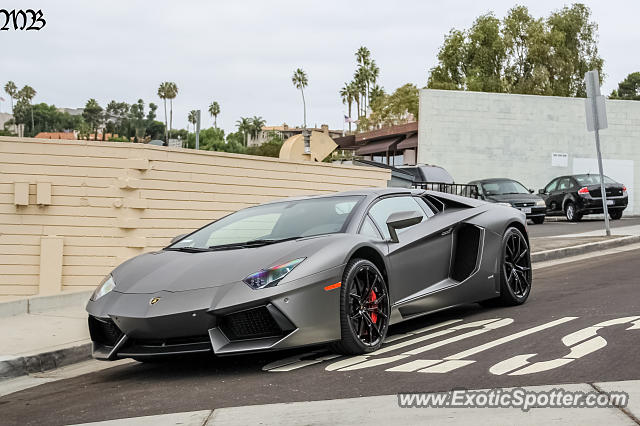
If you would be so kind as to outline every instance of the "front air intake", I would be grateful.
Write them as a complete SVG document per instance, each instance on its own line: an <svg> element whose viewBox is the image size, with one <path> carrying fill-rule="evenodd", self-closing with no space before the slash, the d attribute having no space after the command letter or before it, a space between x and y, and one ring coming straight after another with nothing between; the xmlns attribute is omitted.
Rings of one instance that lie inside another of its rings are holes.
<svg viewBox="0 0 640 426"><path fill-rule="evenodd" d="M219 328L230 341L245 340L282 336L285 334L283 329L279 325L271 314L266 306L253 308L229 314L221 317L219 324Z"/></svg>

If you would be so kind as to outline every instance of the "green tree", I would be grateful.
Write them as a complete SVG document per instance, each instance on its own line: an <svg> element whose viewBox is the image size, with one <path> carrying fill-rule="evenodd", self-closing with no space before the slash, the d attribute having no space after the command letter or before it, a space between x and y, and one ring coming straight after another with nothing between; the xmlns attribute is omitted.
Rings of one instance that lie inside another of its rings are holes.
<svg viewBox="0 0 640 426"><path fill-rule="evenodd" d="M418 119L419 90L414 84L406 84L395 90L391 95L386 95L382 89L378 87L375 91L375 96L372 96L371 113L368 117L363 117L359 123L359 130L364 131L382 127L408 123Z"/></svg>
<svg viewBox="0 0 640 426"><path fill-rule="evenodd" d="M208 111L210 114L214 119L214 127L217 128L217 117L220 113L220 106L218 102L214 100L209 106Z"/></svg>
<svg viewBox="0 0 640 426"><path fill-rule="evenodd" d="M129 110L129 119L134 130L134 142L139 142L145 137L146 131L146 124L144 108L144 102L141 98L134 104L132 104Z"/></svg>
<svg viewBox="0 0 640 426"><path fill-rule="evenodd" d="M349 126L349 130L351 133L351 128L352 120L351 122L352 105L355 100L357 94L352 83L345 83L345 85L340 89L339 93L341 97L343 103L348 105Z"/></svg>
<svg viewBox="0 0 640 426"><path fill-rule="evenodd" d="M248 137L251 132L252 125L251 124L251 120L248 118L244 117L240 117L240 119L236 121L236 126L238 130L242 135L243 142L245 147L248 145Z"/></svg>
<svg viewBox="0 0 640 426"><path fill-rule="evenodd" d="M586 6L577 3L552 13L545 19L534 19L525 6L515 6L501 22L491 13L478 17L471 28L465 31L451 29L438 53L438 64L429 71L428 87L436 89L518 93L564 96L585 96L584 74L591 69L598 69L602 77L603 60L598 56L597 37L597 25L591 19L591 12Z"/></svg>
<svg viewBox="0 0 640 426"><path fill-rule="evenodd" d="M246 153L250 155L256 155L263 156L279 158L278 157L284 141L281 137L274 133L271 133L268 140L260 146L253 146L247 148Z"/></svg>
<svg viewBox="0 0 640 426"><path fill-rule="evenodd" d="M173 82L164 82L159 85L158 91L158 96L162 99L164 103L165 123L165 127L167 130L165 133L165 142L168 142L168 139L171 138L172 122L172 105L173 99L177 98L178 90L177 85ZM169 118L167 121L167 107L166 102L168 98L170 102L170 109Z"/></svg>
<svg viewBox="0 0 640 426"><path fill-rule="evenodd" d="M197 122L197 111L195 110L191 110L188 115L188 123L192 124L195 132L195 126ZM188 129L187 127L187 131L188 133Z"/></svg>
<svg viewBox="0 0 640 426"><path fill-rule="evenodd" d="M263 118L258 116L254 116L250 121L250 128L249 132L252 138L255 139L257 138L263 127L266 123L264 119Z"/></svg>
<svg viewBox="0 0 640 426"><path fill-rule="evenodd" d="M98 103L95 99L92 98L87 101L83 111L82 116L89 127L90 131L93 131L94 135L94 140L97 140L97 132L99 127L103 120L103 109Z"/></svg>
<svg viewBox="0 0 640 426"><path fill-rule="evenodd" d="M306 129L307 124L306 119L306 104L304 94L304 88L306 88L308 84L308 78L306 73L301 68L297 68L294 72L292 78L292 82L294 86L301 91L302 98L303 102L304 122L304 128Z"/></svg>
<svg viewBox="0 0 640 426"><path fill-rule="evenodd" d="M21 89L19 90L18 94L18 98L22 99L22 100L26 101L29 106L31 117L31 126L30 131L31 136L35 136L34 131L35 126L34 123L33 110L32 101L38 92L30 86L26 85Z"/></svg>
<svg viewBox="0 0 640 426"><path fill-rule="evenodd" d="M635 100L640 100L640 72L635 72L630 74L622 81L618 85L618 89L613 91L610 97L612 99Z"/></svg>
<svg viewBox="0 0 640 426"><path fill-rule="evenodd" d="M11 101L12 115L13 113L14 102L14 98L16 98L18 94L18 90L16 85L13 81L9 81L5 84L4 89L5 93L10 97Z"/></svg>

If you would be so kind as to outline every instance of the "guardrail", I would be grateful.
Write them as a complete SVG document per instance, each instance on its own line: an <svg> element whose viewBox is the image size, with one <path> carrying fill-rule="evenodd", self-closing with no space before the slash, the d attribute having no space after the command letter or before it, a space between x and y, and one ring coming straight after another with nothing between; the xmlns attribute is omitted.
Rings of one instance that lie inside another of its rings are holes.
<svg viewBox="0 0 640 426"><path fill-rule="evenodd" d="M478 197L478 191L476 185L463 184L454 184L439 182L428 182L414 181L412 186L417 189L431 190L446 193L477 199Z"/></svg>

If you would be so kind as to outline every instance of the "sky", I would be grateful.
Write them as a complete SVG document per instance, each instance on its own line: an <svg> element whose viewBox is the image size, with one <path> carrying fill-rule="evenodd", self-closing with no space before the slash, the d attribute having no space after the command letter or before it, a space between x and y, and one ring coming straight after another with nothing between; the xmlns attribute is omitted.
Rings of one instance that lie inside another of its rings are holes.
<svg viewBox="0 0 640 426"><path fill-rule="evenodd" d="M47 23L42 31L0 31L0 84L12 79L20 87L28 83L38 91L34 101L70 108L82 107L89 98L95 98L103 107L112 99L133 103L139 98L159 105L158 119L163 120L163 106L156 92L161 81L175 81L180 91L174 102L173 128L186 128L188 111L201 108L205 127L212 125L212 120L206 112L211 101L218 101L221 107L218 123L227 133L235 130L235 123L240 117L262 116L269 125L301 125L303 120L301 95L290 82L293 71L300 66L308 73L309 85L306 91L308 125L329 124L331 128L342 130L345 108L337 91L352 78L355 68L355 52L361 44L369 48L380 69L380 83L388 93L408 82L424 87L446 33L452 28L465 29L481 14L492 11L501 19L514 4L525 4L535 17L545 16L569 3L545 0L515 2L499 0L422 1L334 0L313 1L247 0L223 1L116 1L40 0L36 3L12 0L3 0L0 9L41 8ZM637 0L585 1L599 27L599 48L606 76L602 91L608 95L628 73L640 70L640 31L637 26L640 4ZM2 92L5 101L0 106L2 112L9 112L9 98Z"/></svg>

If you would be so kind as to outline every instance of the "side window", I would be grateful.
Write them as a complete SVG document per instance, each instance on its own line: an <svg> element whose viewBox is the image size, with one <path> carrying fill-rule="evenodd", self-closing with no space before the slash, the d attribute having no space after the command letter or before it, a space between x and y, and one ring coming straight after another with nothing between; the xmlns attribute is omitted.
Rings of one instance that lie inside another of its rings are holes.
<svg viewBox="0 0 640 426"><path fill-rule="evenodd" d="M375 226L369 215L366 215L363 223L359 232L359 234L365 235L376 239L380 239L381 237L380 233L379 232Z"/></svg>
<svg viewBox="0 0 640 426"><path fill-rule="evenodd" d="M427 217L431 217L435 215L436 212L428 204L423 198L419 197L414 197L414 198L423 209L426 214Z"/></svg>
<svg viewBox="0 0 640 426"><path fill-rule="evenodd" d="M570 182L569 178L563 178L559 180L558 186L558 190L560 191L564 191L570 188Z"/></svg>
<svg viewBox="0 0 640 426"><path fill-rule="evenodd" d="M558 179L557 179L553 181L545 188L545 192L548 193L553 191L556 190L557 185L558 183Z"/></svg>
<svg viewBox="0 0 640 426"><path fill-rule="evenodd" d="M403 211L414 211L421 215L425 221L425 213L416 200L411 196L402 196L398 197L391 197L382 199L371 207L369 214L382 232L385 239L391 238L390 237L386 223L389 216L393 213ZM398 231L399 234L410 228L406 228Z"/></svg>

